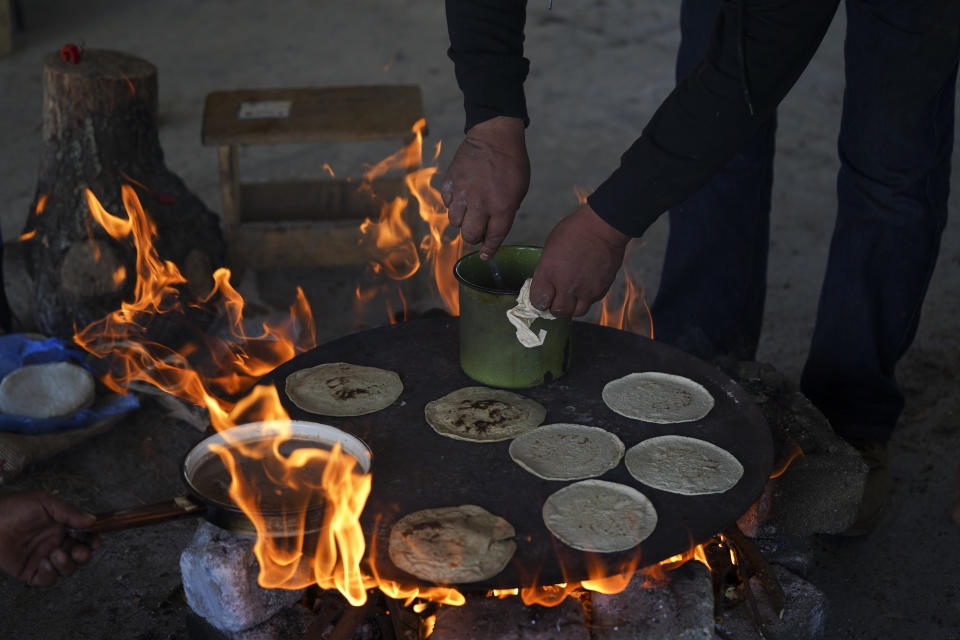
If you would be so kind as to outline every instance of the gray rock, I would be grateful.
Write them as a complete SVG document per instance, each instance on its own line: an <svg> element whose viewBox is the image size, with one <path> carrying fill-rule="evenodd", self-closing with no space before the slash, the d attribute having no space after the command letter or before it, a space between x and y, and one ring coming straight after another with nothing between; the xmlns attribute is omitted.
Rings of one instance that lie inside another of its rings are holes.
<svg viewBox="0 0 960 640"><path fill-rule="evenodd" d="M609 595L597 593L591 594L593 609L592 631L594 640L623 640L635 638L656 638L660 640L711 640L714 636L714 602L712 580L709 569L698 562L689 562L668 574L669 583L660 587L644 588L640 579L633 580L623 592Z"/></svg>
<svg viewBox="0 0 960 640"><path fill-rule="evenodd" d="M294 605L283 609L265 621L249 629L229 634L232 640L287 640L293 638L305 638L314 618L313 614L305 607L299 604Z"/></svg>
<svg viewBox="0 0 960 640"><path fill-rule="evenodd" d="M814 585L781 566L774 565L774 571L784 591L786 603L782 619L774 612L757 578L750 580L762 620L764 637L768 640L811 640L823 637L827 613L827 604L825 595ZM734 609L725 613L717 624L717 629L722 637L731 638L751 638L758 637L749 605L744 602Z"/></svg>
<svg viewBox="0 0 960 640"><path fill-rule="evenodd" d="M806 577L813 566L814 560L814 553L811 539L792 536L779 536L775 538L761 538L754 541L765 558L768 562L782 566L802 577Z"/></svg>
<svg viewBox="0 0 960 640"><path fill-rule="evenodd" d="M194 611L218 629L234 632L245 630L264 622L279 611L300 599L304 590L264 589L257 584L259 566L253 551L254 538L233 534L207 523L201 523L190 545L181 553L180 564L184 590L188 604Z"/></svg>
<svg viewBox="0 0 960 640"><path fill-rule="evenodd" d="M835 433L822 413L786 379L770 365L746 362L740 362L735 377L755 399L771 429L775 447L775 462L785 460L796 445L802 449L803 455L795 459L781 476L768 481L764 494L748 515L739 522L742 530L751 537L798 536L842 533L854 523L866 480L867 468L858 451Z"/></svg>
<svg viewBox="0 0 960 640"><path fill-rule="evenodd" d="M467 599L466 605L441 607L438 612L431 640L462 640L466 638L473 640L590 640L590 634L585 625L585 615L580 601L569 596L557 607L525 606L519 597L510 597L505 599L473 597Z"/></svg>

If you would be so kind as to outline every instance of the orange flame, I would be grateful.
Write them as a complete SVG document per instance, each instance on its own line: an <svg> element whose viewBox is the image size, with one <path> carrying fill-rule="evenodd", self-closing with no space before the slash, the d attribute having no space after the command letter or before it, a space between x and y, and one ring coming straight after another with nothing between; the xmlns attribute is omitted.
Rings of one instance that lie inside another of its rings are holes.
<svg viewBox="0 0 960 640"><path fill-rule="evenodd" d="M386 275L395 280L404 280L416 273L420 266L420 258L412 236L412 231L403 219L407 201L403 198L396 198L381 209L381 215L376 223L367 218L360 226L360 232L373 238L375 246L373 253L378 264L382 266Z"/></svg>
<svg viewBox="0 0 960 640"><path fill-rule="evenodd" d="M114 282L115 286L119 287L126 279L126 269L123 265L119 265L114 272L112 277Z"/></svg>
<svg viewBox="0 0 960 640"><path fill-rule="evenodd" d="M784 460L780 462L770 475L768 479L774 479L779 477L784 474L792 462L797 458L805 455L801 447L796 442L791 440L791 449Z"/></svg>
<svg viewBox="0 0 960 640"><path fill-rule="evenodd" d="M458 285L453 274L453 266L461 255L463 244L462 239L458 234L452 239L445 239L445 235L450 225L440 193L430 185L431 179L439 170L435 167L429 167L406 175L406 183L418 204L420 217L428 225L429 233L422 238L420 248L426 254L425 262L430 265L431 281L436 288L447 310L453 315L459 315Z"/></svg>
<svg viewBox="0 0 960 640"><path fill-rule="evenodd" d="M39 216L43 213L48 199L48 194L43 194L39 196L35 209L35 215Z"/></svg>
<svg viewBox="0 0 960 640"><path fill-rule="evenodd" d="M144 190L145 191L150 192L150 189L143 183L136 180L131 177L126 173L121 170L119 172L122 177L129 182L134 185Z"/></svg>
<svg viewBox="0 0 960 640"><path fill-rule="evenodd" d="M403 196L383 204L377 221L366 219L360 226L361 233L370 239L370 250L375 272L398 281L406 280L417 274L423 266L427 266L432 284L447 310L455 316L459 313L456 281L452 272L453 265L460 255L462 244L460 237L445 238L449 223L440 193L430 183L438 169L434 166L421 168L423 147L422 139L426 121L421 118L413 127L413 140L400 150L369 168L365 173L362 189L371 192L374 180L393 170L402 170L407 191L417 203L419 217L426 225L427 231L417 244L414 239L414 231L403 216L409 206L409 197ZM359 287L357 297L360 309L366 302L366 298L388 293L386 289L372 292L370 288L364 288L362 296ZM434 161L439 155L441 146L439 141L435 147ZM390 308L390 318L395 317Z"/></svg>
<svg viewBox="0 0 960 640"><path fill-rule="evenodd" d="M299 589L316 583L324 589L336 588L355 606L366 602L366 589L360 567L365 545L359 519L370 490L372 475L354 472L357 460L342 453L338 443L331 451L315 448L301 448L284 457L278 446L290 438L289 421L281 420L271 439L256 447L247 447L241 452L233 448L217 446L215 450L230 471L232 480L229 490L230 497L250 518L258 532L254 552L260 564L258 583L265 588ZM274 491L277 486L283 487L283 516L281 524L270 527L259 514L264 497L262 490ZM240 456L260 463L274 483L263 485L252 480L237 467ZM324 505L322 526L311 546L306 537L306 519L311 505ZM264 396L260 398L283 414L275 386L256 387Z"/></svg>
<svg viewBox="0 0 960 640"><path fill-rule="evenodd" d="M624 287L621 301L619 305L614 301L619 297L611 289L601 301L600 314L597 323L601 325L629 331L654 338L654 329L652 315L646 301L643 285L635 275L629 269L629 256L633 246L632 242L628 247L624 260Z"/></svg>
<svg viewBox="0 0 960 640"><path fill-rule="evenodd" d="M125 73L121 72L121 75L127 86L130 92L130 96L132 97L136 95L136 91L135 86L129 77Z"/></svg>
<svg viewBox="0 0 960 640"><path fill-rule="evenodd" d="M423 638L429 638L432 634L434 630L436 622L436 613L424 619L422 624Z"/></svg>
<svg viewBox="0 0 960 640"><path fill-rule="evenodd" d="M249 335L242 320L244 300L229 281L229 271L221 268L214 273L214 289L203 300L189 304L217 309L227 321L229 338L202 337L201 344L189 344L177 350L147 339L147 329L157 316L183 314L178 286L185 281L175 264L160 259L152 243L157 230L139 202L132 187L123 184L121 191L127 219L109 214L90 191L85 192L92 218L119 242L130 238L136 247L136 282L134 299L97 322L75 332L74 340L93 355L110 360L110 371L102 379L111 389L123 393L134 380L148 383L208 410L212 424L230 446L212 446L231 475L229 494L258 531L254 551L260 564L258 583L265 588L297 589L312 584L338 589L353 606L366 602L367 590L378 587L389 596L406 600L427 599L453 605L465 603L463 595L453 588L420 589L379 578L374 565L365 570L363 561L366 545L359 519L370 491L372 475L355 471L356 460L342 453L338 445L329 451L313 448L298 448L285 456L279 447L291 437L290 422L273 385L256 386L238 401L233 400L267 372L297 353L315 347L316 335L310 307L299 287L287 321L276 325L262 323L260 335ZM249 445L232 439L230 428L245 422L263 420L263 438ZM259 505L278 490L283 496L281 523L267 522ZM202 375L187 359L205 347L220 368L214 375ZM307 533L307 513L318 504L323 506L322 521L317 532ZM257 482L252 476L266 474L272 483ZM263 473L249 474L254 466Z"/></svg>
<svg viewBox="0 0 960 640"><path fill-rule="evenodd" d="M648 335L653 340L654 334L652 317L645 298L643 285L640 281L629 269L629 256L634 246L632 242L628 247L624 257L624 286L622 299L618 306L616 300L620 297L612 290L601 300L600 314L596 324ZM572 190L580 205L586 204L589 195L587 190L579 185L575 185ZM638 304L643 307L644 313L639 312ZM648 331L643 331L645 323L649 327Z"/></svg>
<svg viewBox="0 0 960 640"><path fill-rule="evenodd" d="M691 543L691 547L686 551L649 566L639 568L640 556L635 556L621 566L619 570L611 574L605 565L592 556L588 556L587 572L590 578L580 581L568 581L553 585L539 585L535 584L517 589L492 590L487 593L488 597L506 598L519 593L524 604L551 607L559 605L568 597L582 590L610 594L618 593L624 590L636 576L642 576L642 586L646 588L658 587L669 583L668 573L678 568L690 560L699 561L710 569L705 550L705 545L696 545Z"/></svg>

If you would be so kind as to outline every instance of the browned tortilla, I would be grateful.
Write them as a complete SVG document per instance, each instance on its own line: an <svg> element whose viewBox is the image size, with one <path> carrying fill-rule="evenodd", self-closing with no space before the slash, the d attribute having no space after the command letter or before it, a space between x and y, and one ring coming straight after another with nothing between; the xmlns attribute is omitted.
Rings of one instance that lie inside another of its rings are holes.
<svg viewBox="0 0 960 640"><path fill-rule="evenodd" d="M408 514L395 523L391 530L389 542L389 555L394 564L401 569L419 578L442 584L453 584L475 582L492 577L500 573L512 557L517 545L511 538L516 534L513 526L503 518L496 516L476 505L459 506L428 509Z"/></svg>
<svg viewBox="0 0 960 640"><path fill-rule="evenodd" d="M296 406L308 412L329 416L354 416L373 413L389 406L402 394L403 386L398 374L388 370L340 362L323 364L294 372L286 378L285 389L287 395Z"/></svg>
<svg viewBox="0 0 960 640"><path fill-rule="evenodd" d="M493 442L507 440L536 428L546 416L546 408L533 400L512 392L484 387L476 386L462 388L427 404L424 411L426 420L437 433L451 438L476 442Z"/></svg>

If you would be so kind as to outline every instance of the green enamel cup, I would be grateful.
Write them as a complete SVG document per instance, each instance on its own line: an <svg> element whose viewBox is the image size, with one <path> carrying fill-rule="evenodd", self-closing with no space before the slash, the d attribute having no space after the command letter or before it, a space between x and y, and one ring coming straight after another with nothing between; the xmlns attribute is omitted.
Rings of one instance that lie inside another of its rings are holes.
<svg viewBox="0 0 960 640"><path fill-rule="evenodd" d="M506 312L516 305L516 299L523 282L532 275L543 248L531 246L501 246L494 256L505 285L501 289L496 286L489 263L481 259L476 251L463 257L453 266L459 287L460 321L460 364L463 371L474 380L488 386L508 388L530 388L560 377L568 370L571 356L571 319L567 318L550 320L536 319L530 327L536 334L542 329L548 331L543 345L531 348L525 347L517 340L515 327L507 320Z"/></svg>

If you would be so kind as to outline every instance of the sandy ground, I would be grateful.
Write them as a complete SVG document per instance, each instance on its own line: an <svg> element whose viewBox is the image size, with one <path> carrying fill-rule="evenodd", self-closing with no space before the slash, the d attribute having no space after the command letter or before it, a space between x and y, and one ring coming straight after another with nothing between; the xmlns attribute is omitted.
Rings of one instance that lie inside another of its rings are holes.
<svg viewBox="0 0 960 640"><path fill-rule="evenodd" d="M19 235L33 195L40 138L41 56L70 41L135 53L158 65L160 85L160 135L168 165L215 211L220 209L215 150L199 144L203 99L211 90L256 87L412 83L422 86L432 142L443 140L438 166L445 167L462 133L461 100L445 50L447 45L442 3L417 1L317 3L304 0L178 0L148 2L24 0L25 26L13 55L0 61L0 197L0 225L7 241ZM891 448L895 485L886 517L872 537L857 541L819 540L813 581L829 595L828 638L960 638L960 609L956 578L960 557L960 529L949 522L948 509L957 464L960 397L956 392L960 347L956 319L960 312L960 225L950 220L916 342L898 369L909 403ZM577 3L557 1L549 12L545 0L529 6L527 53L533 64L526 91L533 121L528 134L534 181L509 241L541 243L552 224L575 207L574 185L590 189L604 179L671 86L678 36L676 3L666 0ZM841 51L844 27L842 9L823 46L780 110L767 311L759 356L796 380L809 342L835 209L836 141L843 84ZM0 578L0 614L7 637L90 637L143 638L181 637L184 632L176 560L193 527L182 523L161 529L112 535L89 569L47 591L30 590ZM48 463L37 465L19 486L48 486L94 510L153 499L175 489L176 462L198 433L153 411ZM333 338L357 326L348 304L358 273L345 269L322 272L293 270L245 278L243 290L266 304L289 304L294 284L303 284L316 308L321 339ZM347 176L394 150L385 143L298 145L242 151L241 170L246 179L320 175L325 161ZM629 265L653 297L668 229L665 218L635 243ZM95 463L105 455L122 456L110 470ZM953 189L960 187L960 171L954 169ZM950 210L955 219L960 201L954 197Z"/></svg>

